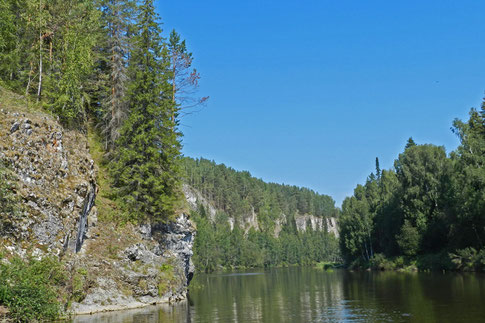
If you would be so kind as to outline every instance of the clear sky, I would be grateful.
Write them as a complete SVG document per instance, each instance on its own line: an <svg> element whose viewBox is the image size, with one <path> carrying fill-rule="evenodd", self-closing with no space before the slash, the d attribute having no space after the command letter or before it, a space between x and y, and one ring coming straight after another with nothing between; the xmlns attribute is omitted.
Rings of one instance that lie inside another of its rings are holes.
<svg viewBox="0 0 485 323"><path fill-rule="evenodd" d="M267 181L303 186L333 197L339 206L343 199L374 170L375 157L379 157L382 168L389 169L411 135L417 143L431 143L445 146L448 153L457 147L458 141L449 129L454 118L466 118L470 107L479 107L485 90L485 1L427 1L265 0L183 0L167 1L157 0L156 5L167 32L174 28L182 35L195 58L195 65L202 75L199 95L210 95L210 101L202 110L183 119L184 144L183 153L188 156L211 159L239 170L248 170L255 176Z"/></svg>

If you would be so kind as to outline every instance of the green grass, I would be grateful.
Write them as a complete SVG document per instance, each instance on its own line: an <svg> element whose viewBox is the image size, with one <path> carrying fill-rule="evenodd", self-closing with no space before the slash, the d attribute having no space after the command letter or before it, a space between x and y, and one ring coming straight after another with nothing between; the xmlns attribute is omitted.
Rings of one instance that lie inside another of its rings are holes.
<svg viewBox="0 0 485 323"><path fill-rule="evenodd" d="M98 219L101 221L119 223L129 221L129 218L123 208L121 203L117 200L111 185L113 181L109 173L109 164L106 156L106 152L99 133L91 124L88 128L88 136L89 149L91 156L98 167L97 177L96 179L99 190L96 200L96 204L98 211Z"/></svg>

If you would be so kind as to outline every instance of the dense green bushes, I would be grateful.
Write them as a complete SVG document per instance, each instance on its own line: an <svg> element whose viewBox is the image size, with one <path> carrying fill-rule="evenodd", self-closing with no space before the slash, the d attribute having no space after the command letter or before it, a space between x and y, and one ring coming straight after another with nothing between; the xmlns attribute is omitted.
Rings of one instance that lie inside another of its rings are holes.
<svg viewBox="0 0 485 323"><path fill-rule="evenodd" d="M30 322L46 320L53 320L59 317L61 309L61 305L58 299L59 293L59 289L67 280L67 275L62 264L53 257L46 257L41 260L30 258L24 260L18 257L14 257L6 261L0 257L0 304L9 308L11 318L16 321Z"/></svg>

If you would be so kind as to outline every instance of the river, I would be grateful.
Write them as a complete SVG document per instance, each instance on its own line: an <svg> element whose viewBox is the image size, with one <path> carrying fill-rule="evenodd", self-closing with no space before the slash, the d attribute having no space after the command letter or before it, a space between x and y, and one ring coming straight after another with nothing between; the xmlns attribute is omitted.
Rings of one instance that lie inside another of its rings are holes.
<svg viewBox="0 0 485 323"><path fill-rule="evenodd" d="M192 282L188 301L172 306L164 305L154 306L136 310L76 317L74 323L108 323L213 322L406 322L485 322L485 275L468 273L410 273L388 272L352 272L343 270L325 271L320 269L296 267L266 270L256 270L234 273L198 274Z"/></svg>

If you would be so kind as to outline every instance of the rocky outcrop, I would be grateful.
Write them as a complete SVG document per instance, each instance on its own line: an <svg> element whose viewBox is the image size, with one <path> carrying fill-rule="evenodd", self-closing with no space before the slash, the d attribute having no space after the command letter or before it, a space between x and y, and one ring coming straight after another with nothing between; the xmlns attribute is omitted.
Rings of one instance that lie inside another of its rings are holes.
<svg viewBox="0 0 485 323"><path fill-rule="evenodd" d="M311 229L315 231L321 231L325 230L330 233L333 233L337 238L338 236L337 218L331 217L317 217L313 215L305 214L307 215L296 215L295 220L298 231L305 232L308 228L308 226L311 226Z"/></svg>
<svg viewBox="0 0 485 323"><path fill-rule="evenodd" d="M55 120L41 113L18 112L0 109L0 158L10 171L21 205L20 211L16 216L12 214L1 219L4 232L0 232L0 239L6 248L20 254L25 252L21 242L29 241L29 248L35 246L33 252L41 254L46 253L58 255L68 250L79 251L84 240L90 218L96 223L96 209L93 205L96 189L95 177L96 171L94 163L89 154L87 142L83 135L78 132L64 130Z"/></svg>
<svg viewBox="0 0 485 323"><path fill-rule="evenodd" d="M83 314L105 311L141 307L151 304L180 301L186 298L188 287L194 273L194 268L191 258L195 233L195 229L187 215L181 214L174 222L147 224L137 227L128 226L117 230L116 235L86 241L86 251L76 259L76 266L86 266L94 269L92 276L96 277L92 287L87 290L84 299L71 305L74 313ZM108 257L92 256L105 247L109 240L117 240L117 249Z"/></svg>
<svg viewBox="0 0 485 323"><path fill-rule="evenodd" d="M217 212L217 209L213 206L211 202L206 199L202 194L188 185L183 183L183 192L185 196L187 202L190 208L194 210L198 209L199 205L202 205L205 209L211 221L215 221Z"/></svg>
<svg viewBox="0 0 485 323"><path fill-rule="evenodd" d="M68 131L49 115L39 112L32 112L25 107L7 108L0 104L0 161L8 170L12 185L12 191L18 201L18 212L0 213L0 251L23 256L29 254L39 257L50 255L58 256L66 266L70 281L76 281L76 296L69 311L73 313L88 313L145 306L149 304L181 300L186 297L187 289L194 272L194 267L191 260L195 229L186 214L181 214L171 223L153 223L137 226L131 224L119 225L106 220L99 220L96 206L97 187L96 183L97 167L90 155L86 135L78 131ZM72 289L65 293L75 293Z"/></svg>

